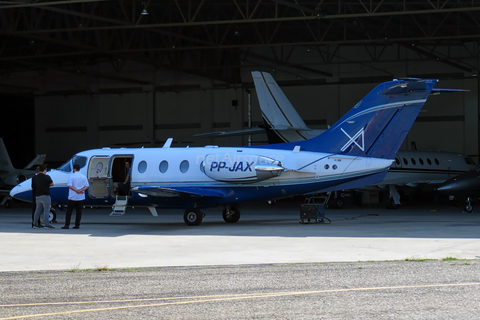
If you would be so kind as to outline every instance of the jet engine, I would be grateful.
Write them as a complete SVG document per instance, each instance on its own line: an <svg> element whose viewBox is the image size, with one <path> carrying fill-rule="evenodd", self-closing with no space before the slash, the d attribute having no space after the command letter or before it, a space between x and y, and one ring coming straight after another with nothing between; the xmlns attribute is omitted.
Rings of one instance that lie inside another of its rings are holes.
<svg viewBox="0 0 480 320"><path fill-rule="evenodd" d="M285 169L281 165L281 161L264 156L248 154L244 154L241 152L231 153L227 152L222 154L210 154L206 156L203 162L203 172L210 178L219 181L236 183L251 183L260 181L279 176Z"/></svg>
<svg viewBox="0 0 480 320"><path fill-rule="evenodd" d="M3 180L3 184L11 186L14 186L28 179L27 178L25 175L21 174L13 174L6 176Z"/></svg>

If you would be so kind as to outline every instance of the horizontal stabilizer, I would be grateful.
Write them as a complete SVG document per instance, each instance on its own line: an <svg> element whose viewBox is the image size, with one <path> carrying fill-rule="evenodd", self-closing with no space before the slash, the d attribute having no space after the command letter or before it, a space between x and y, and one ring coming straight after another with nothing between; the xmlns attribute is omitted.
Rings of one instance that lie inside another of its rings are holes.
<svg viewBox="0 0 480 320"><path fill-rule="evenodd" d="M223 131L219 131L206 133L198 134L194 135L195 137L208 138L224 137L239 136L247 135L252 134L261 134L266 132L266 129L259 127L254 127L256 128L252 128L241 130L227 132Z"/></svg>
<svg viewBox="0 0 480 320"><path fill-rule="evenodd" d="M431 94L436 95L440 94L441 93L446 93L463 92L468 92L471 90L463 89L457 89L439 88L434 88L433 90L432 88Z"/></svg>
<svg viewBox="0 0 480 320"><path fill-rule="evenodd" d="M286 125L276 125L270 129L275 130L298 130L307 131L311 131L314 129L306 128L301 127L303 128L294 127Z"/></svg>

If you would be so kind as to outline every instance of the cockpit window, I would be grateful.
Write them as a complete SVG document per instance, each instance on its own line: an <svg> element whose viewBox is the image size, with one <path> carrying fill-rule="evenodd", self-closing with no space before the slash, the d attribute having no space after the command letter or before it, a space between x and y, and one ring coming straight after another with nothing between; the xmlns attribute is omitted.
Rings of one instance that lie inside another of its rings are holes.
<svg viewBox="0 0 480 320"><path fill-rule="evenodd" d="M59 167L56 169L59 170L67 172L72 172L74 163L75 164L78 164L80 167L81 168L85 166L87 162L87 158L82 156L77 156L78 155L75 156Z"/></svg>

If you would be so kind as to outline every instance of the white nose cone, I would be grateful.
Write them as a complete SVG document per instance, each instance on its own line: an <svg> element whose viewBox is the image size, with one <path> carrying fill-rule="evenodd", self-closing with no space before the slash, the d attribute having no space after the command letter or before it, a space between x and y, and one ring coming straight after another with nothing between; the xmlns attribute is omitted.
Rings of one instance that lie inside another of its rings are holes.
<svg viewBox="0 0 480 320"><path fill-rule="evenodd" d="M32 202L32 198L31 179L29 179L14 187L10 192L10 196L13 198L23 201Z"/></svg>

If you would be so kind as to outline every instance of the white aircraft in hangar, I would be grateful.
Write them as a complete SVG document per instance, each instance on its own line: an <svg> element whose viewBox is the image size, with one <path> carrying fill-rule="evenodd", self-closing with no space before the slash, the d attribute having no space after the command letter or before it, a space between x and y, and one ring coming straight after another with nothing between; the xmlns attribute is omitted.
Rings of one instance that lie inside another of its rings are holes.
<svg viewBox="0 0 480 320"><path fill-rule="evenodd" d="M366 186L362 190L376 190L384 188L388 188L390 192L390 197L387 203L387 208L394 208L400 205L400 195L395 186L402 186L415 187L421 184L440 184L451 178L476 168L475 163L467 156L453 152L427 151L398 151L395 161L382 181L374 185ZM254 71L252 74L262 114L266 124L269 141L289 142L305 140L323 133L325 129L312 129L308 127L270 74L265 72ZM216 132L202 135L205 136L230 136L229 132ZM342 198L332 199L337 207L342 207ZM450 91L454 92L467 90L452 89L454 90L441 90L437 92ZM261 129L258 133L265 133L265 129ZM242 132L238 131L232 134L237 135ZM437 93L436 89L432 89L432 93Z"/></svg>
<svg viewBox="0 0 480 320"><path fill-rule="evenodd" d="M184 220L187 225L200 225L204 216L200 209L211 207L223 206L223 220L231 223L239 221L240 213L237 205L243 202L277 199L315 191L324 192L357 188L382 181L393 162L398 150L437 81L432 79L408 79L388 81L379 85L369 93L335 124L320 135L304 141L248 147L219 147L213 146L185 148L170 148L171 139L161 148L123 148L117 149L105 148L80 152L58 169L48 172L55 184L51 189L52 204L66 205L67 199L67 180L72 171L72 165L78 163L90 182L90 187L86 193L85 205L98 206L118 206L120 198L115 194L115 183L124 179L124 161L132 163L131 192L121 206L147 206L153 215L157 215L156 208L178 208L184 210ZM25 201L31 201L31 181L27 180L13 188L10 196Z"/></svg>
<svg viewBox="0 0 480 320"><path fill-rule="evenodd" d="M46 155L44 154L37 155L24 169L20 169L14 168L11 161L6 147L2 138L0 138L0 195L4 198L0 201L0 205L3 205L8 208L12 207L12 202L9 194L12 188L18 184L32 177L35 173L35 167L44 163Z"/></svg>

